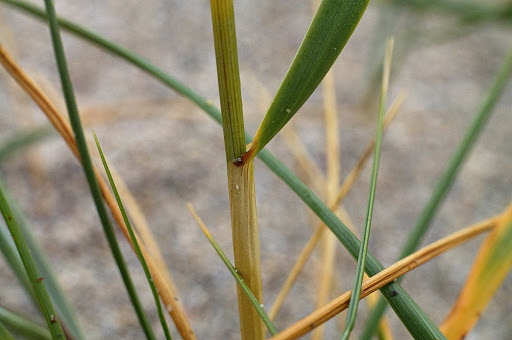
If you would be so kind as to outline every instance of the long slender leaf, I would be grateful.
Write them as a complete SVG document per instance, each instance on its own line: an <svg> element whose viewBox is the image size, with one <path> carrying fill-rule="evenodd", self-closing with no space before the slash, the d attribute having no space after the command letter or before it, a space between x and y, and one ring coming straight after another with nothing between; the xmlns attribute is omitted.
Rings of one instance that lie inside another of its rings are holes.
<svg viewBox="0 0 512 340"><path fill-rule="evenodd" d="M309 29L266 115L257 132L250 151L254 156L272 139L297 112L318 86L341 52L361 19L370 0L324 0L320 5Z"/></svg>
<svg viewBox="0 0 512 340"><path fill-rule="evenodd" d="M138 242L132 227L125 210L118 191L109 168L100 145L96 134L93 132L96 144L105 170L119 207L128 230L138 258L142 266L152 292L160 321L166 339L171 339L171 337L161 305L158 293L154 283L153 278L150 272L147 264L142 253Z"/></svg>
<svg viewBox="0 0 512 340"><path fill-rule="evenodd" d="M452 185L461 166L467 157L493 111L493 109L502 93L512 72L512 46L508 52L502 65L498 71L495 79L480 109L475 116L463 139L459 145L431 196L424 208L416 224L410 234L400 254L399 259L403 258L413 252L418 246L423 236L427 231L433 219L445 197ZM367 322L361 338L367 340L371 339L378 325L380 319L384 313L387 305L385 301L381 299L372 312Z"/></svg>
<svg viewBox="0 0 512 340"><path fill-rule="evenodd" d="M21 231L5 197L1 188L0 189L0 208L3 216L8 226L10 232L15 243L24 266L30 281L32 285L40 307L45 318L48 327L54 339L65 339L65 337L59 321L56 315L52 302L43 282L43 279L39 272Z"/></svg>
<svg viewBox="0 0 512 340"><path fill-rule="evenodd" d="M222 120L219 110L198 94L145 59L118 45L68 20L60 18L59 23L70 32L123 59L151 75L190 100L201 108L213 119L220 124ZM353 257L356 257L360 246L359 240L313 192L297 178L295 174L267 150L263 149L257 156L298 195L333 232ZM380 289L408 329L419 339L445 339L433 323L415 303L411 297L395 282ZM40 18L46 19L45 13L36 6L23 2L14 0L1 0ZM384 269L377 259L368 253L366 272L371 276ZM252 141L252 137L247 132L245 136L247 144Z"/></svg>
<svg viewBox="0 0 512 340"><path fill-rule="evenodd" d="M18 334L26 337L32 340L47 340L52 339L50 332L44 327L32 321L5 308L0 306L0 322L8 326L12 330ZM7 339L0 334L0 339L5 340Z"/></svg>
<svg viewBox="0 0 512 340"><path fill-rule="evenodd" d="M341 338L344 340L348 339L355 324L364 272L369 241L375 196L378 172L383 132L383 123L389 79L393 45L393 41L391 38L387 43L382 80L382 86L380 98L378 121L377 130L375 141L374 155L367 212L366 217L365 227L363 232L362 241L358 257L358 262L352 292L353 299L351 298L347 315L345 330Z"/></svg>
<svg viewBox="0 0 512 340"><path fill-rule="evenodd" d="M52 0L45 0L48 18L53 45L58 68L70 121L75 137L83 169L105 233L110 247L112 251L117 265L120 271L131 301L140 323L148 339L156 339L148 319L143 309L132 281L127 267L120 249L111 223L108 216L101 194L83 132L70 77L68 70L57 21L55 11Z"/></svg>
<svg viewBox="0 0 512 340"><path fill-rule="evenodd" d="M85 338L73 308L68 300L64 291L60 284L47 255L44 250L39 244L37 239L28 225L23 215L8 192L4 190L4 194L9 202L11 202L11 209L25 238L25 240L35 261L36 265L45 281L45 285L64 326L67 327L76 340ZM27 293L32 296L36 304L34 293L23 266L19 266L21 261L16 253L16 257L9 262L10 266L15 272L19 280L25 280L26 289ZM0 177L0 187L6 187ZM11 242L6 244L6 246L12 246ZM0 229L0 240L3 233ZM4 250L2 245L2 252Z"/></svg>

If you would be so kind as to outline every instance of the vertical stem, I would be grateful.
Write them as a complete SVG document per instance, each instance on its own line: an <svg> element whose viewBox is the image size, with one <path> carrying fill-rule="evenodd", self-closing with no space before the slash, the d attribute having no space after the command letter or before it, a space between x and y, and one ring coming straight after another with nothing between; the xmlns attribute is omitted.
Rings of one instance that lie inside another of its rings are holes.
<svg viewBox="0 0 512 340"><path fill-rule="evenodd" d="M258 229L256 209L254 179L253 172L253 158L243 164L239 165L235 162L228 163L228 180L230 199L231 217L235 266L241 276L261 304L263 299L261 276L260 253ZM238 297L240 320L242 339L264 339L264 331L263 324L259 316L242 290L238 286Z"/></svg>
<svg viewBox="0 0 512 340"><path fill-rule="evenodd" d="M211 8L219 88L227 165L228 187L229 192L235 265L241 276L261 304L262 302L262 290L260 260L259 240L257 220L252 156L242 160L242 156L246 151L237 49L234 12L232 0L210 0ZM239 314L242 339L264 339L264 328L261 319L242 290L238 287Z"/></svg>
<svg viewBox="0 0 512 340"><path fill-rule="evenodd" d="M218 78L219 91L221 106L226 156L228 162L237 159L246 151L241 93L237 49L234 12L232 0L211 0L211 8Z"/></svg>

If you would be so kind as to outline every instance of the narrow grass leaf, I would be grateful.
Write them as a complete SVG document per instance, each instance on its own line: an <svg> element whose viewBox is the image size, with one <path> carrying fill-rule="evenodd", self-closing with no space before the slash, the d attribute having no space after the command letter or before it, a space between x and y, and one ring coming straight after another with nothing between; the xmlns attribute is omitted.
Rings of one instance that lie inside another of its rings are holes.
<svg viewBox="0 0 512 340"><path fill-rule="evenodd" d="M4 195L11 204L11 208L23 235L41 275L44 279L45 285L61 320L64 327L71 332L75 339L79 340L85 338L74 309L68 299L49 260L48 256L44 250L39 244L36 237L27 223L23 213L20 210L11 195L4 189ZM15 272L19 280L23 280L27 293L32 297L37 306L37 301L23 266L19 267L21 261L18 254L12 259L8 258L9 263ZM4 250L3 245L11 247L15 246L11 242L7 243L2 241L3 232L3 228L0 228L0 247ZM6 187L0 177L0 187ZM14 247L11 251L15 251Z"/></svg>
<svg viewBox="0 0 512 340"><path fill-rule="evenodd" d="M501 219L498 225L483 243L477 255L471 270L461 292L450 313L440 327L448 339L463 339L475 325L499 287L510 272L512 265L512 252L510 251L512 247L512 205Z"/></svg>
<svg viewBox="0 0 512 340"><path fill-rule="evenodd" d="M111 41L104 38L66 19L58 20L66 30L119 57L151 75L180 94L189 99L208 114L213 119L221 125L222 120L220 111L208 101L186 86L167 74L159 68L140 56ZM306 186L293 172L271 153L264 149L258 153L258 157L280 178L298 195L329 228L346 248L353 257L357 256L360 243L358 239L336 216L311 189ZM418 339L444 339L443 335L410 296L396 282L382 288L381 291L387 299L408 330ZM16 7L40 18L46 19L45 13L36 6L24 2L12 0L0 0ZM366 270L369 275L374 275L384 268L377 259L369 253ZM252 141L252 137L246 132L245 136L247 144Z"/></svg>
<svg viewBox="0 0 512 340"><path fill-rule="evenodd" d="M472 123L466 132L461 142L457 148L446 169L442 175L429 200L425 206L416 224L409 235L401 252L399 258L403 258L413 252L418 246L423 236L428 230L435 215L439 209L447 193L451 187L461 167L471 150L477 139L491 115L494 107L498 101L512 72L512 46L508 52L502 65L498 71L495 79L480 109L475 116ZM385 301L381 299L371 314L367 321L363 332L361 338L365 340L370 340L377 328L378 323L385 311L387 305Z"/></svg>
<svg viewBox="0 0 512 340"><path fill-rule="evenodd" d="M75 137L83 169L105 233L110 247L113 253L117 265L120 271L131 301L145 334L148 339L155 339L155 337L148 319L143 309L132 281L127 267L121 252L111 223L108 217L107 211L103 202L100 189L95 175L94 170L83 132L76 102L61 40L57 21L55 11L52 0L45 0L46 7L51 36L65 100L71 124Z"/></svg>
<svg viewBox="0 0 512 340"><path fill-rule="evenodd" d="M158 293L154 283L153 278L150 272L147 264L141 251L139 244L125 210L111 173L98 140L95 132L93 132L95 141L104 167L112 189L116 198L117 202L125 223L128 229L133 246L134 244L135 251L142 266L152 292L160 321L166 339L171 339L171 337L161 305Z"/></svg>
<svg viewBox="0 0 512 340"><path fill-rule="evenodd" d="M324 0L320 5L307 33L270 107L258 130L250 152L253 157L272 139L297 112L318 86L341 52L361 19L370 0Z"/></svg>
<svg viewBox="0 0 512 340"><path fill-rule="evenodd" d="M47 290L46 289L43 280L26 243L23 235L5 197L1 188L0 189L0 209L15 243L24 266L30 281L32 285L40 307L49 329L54 339L65 339L64 334Z"/></svg>
<svg viewBox="0 0 512 340"><path fill-rule="evenodd" d="M384 70L382 78L382 87L381 91L379 109L377 131L375 141L374 158L373 162L368 203L365 226L363 233L362 240L358 257L358 262L352 292L354 297L350 302L346 322L345 329L342 335L342 340L347 340L349 337L355 324L364 272L369 241L375 196L380 156L382 142L383 126L383 122L385 110L388 87L393 45L393 39L387 41L386 54L384 64Z"/></svg>
<svg viewBox="0 0 512 340"><path fill-rule="evenodd" d="M265 325L269 331L271 335L276 335L278 332L263 307L239 274L238 270L233 266L227 257L213 237L209 231L196 211L190 203L187 203L187 207L200 227L204 234L207 238L236 281L239 286L244 292Z"/></svg>
<svg viewBox="0 0 512 340"><path fill-rule="evenodd" d="M8 327L18 335L22 335L26 338L33 340L48 340L53 339L48 329L31 320L28 319L12 311L0 306L0 322ZM0 339L4 340L9 339L0 334Z"/></svg>

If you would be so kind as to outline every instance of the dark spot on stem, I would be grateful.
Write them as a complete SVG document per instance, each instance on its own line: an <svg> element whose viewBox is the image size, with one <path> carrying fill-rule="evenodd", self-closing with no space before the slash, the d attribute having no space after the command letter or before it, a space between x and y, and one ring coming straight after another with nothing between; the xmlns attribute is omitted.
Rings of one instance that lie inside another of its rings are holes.
<svg viewBox="0 0 512 340"><path fill-rule="evenodd" d="M37 280L37 282L40 282L44 280L44 277L39 277Z"/></svg>
<svg viewBox="0 0 512 340"><path fill-rule="evenodd" d="M242 166L243 162L241 157L238 157L240 158L235 158L237 159L233 160L234 165L237 166Z"/></svg>
<svg viewBox="0 0 512 340"><path fill-rule="evenodd" d="M394 297L398 295L399 294L398 291L394 290L393 289L390 293L390 297Z"/></svg>

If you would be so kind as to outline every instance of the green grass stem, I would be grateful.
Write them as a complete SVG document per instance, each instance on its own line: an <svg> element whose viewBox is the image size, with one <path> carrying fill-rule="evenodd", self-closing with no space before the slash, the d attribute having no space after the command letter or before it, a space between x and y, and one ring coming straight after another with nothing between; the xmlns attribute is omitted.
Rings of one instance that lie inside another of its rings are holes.
<svg viewBox="0 0 512 340"><path fill-rule="evenodd" d="M244 135L244 126L241 91L237 47L234 10L232 0L210 0L215 50L218 80L219 94L223 124L226 158L228 162L241 157L246 151L246 147Z"/></svg>
<svg viewBox="0 0 512 340"><path fill-rule="evenodd" d="M259 302L263 304L263 296L261 274L260 248L256 208L256 198L254 184L254 167L253 159L243 160L242 155L246 152L246 148L237 49L236 32L233 0L210 0L219 90L227 165L228 192L229 192L233 247L236 267L250 289ZM265 336L263 324L258 314L253 308L242 289L237 287L241 335L243 340L263 340Z"/></svg>
<svg viewBox="0 0 512 340"><path fill-rule="evenodd" d="M512 72L512 46L508 52L502 65L496 75L493 83L481 106L447 166L432 194L429 200L425 206L401 251L398 259L402 259L412 253L418 246L423 236L428 230L447 193L451 187L462 165L472 149L491 114L503 91ZM379 321L384 313L387 306L386 302L381 298L372 312L367 322L361 338L367 340L371 339L377 328Z"/></svg>
<svg viewBox="0 0 512 340"><path fill-rule="evenodd" d="M95 132L93 132L96 144L105 170L119 207L130 236L133 245L138 258L142 266L152 292L161 325L166 339L170 340L171 338L170 332L162 309L158 293L154 283L153 278L150 272L147 264L142 253L138 242L125 210L118 191L109 168Z"/></svg>
<svg viewBox="0 0 512 340"><path fill-rule="evenodd" d="M42 312L53 339L65 339L64 333L58 319L49 295L39 271L30 252L29 248L25 241L24 237L5 197L1 188L0 189L0 209L15 243L31 284L33 288Z"/></svg>
<svg viewBox="0 0 512 340"><path fill-rule="evenodd" d="M58 68L70 121L75 137L81 161L93 199L95 203L104 231L118 267L120 271L129 296L140 323L148 339L156 339L148 319L143 309L132 281L118 243L104 203L101 194L83 132L76 102L61 40L53 2L50 0L45 0L51 36Z"/></svg>
<svg viewBox="0 0 512 340"><path fill-rule="evenodd" d="M48 329L42 326L37 323L1 306L0 307L0 322L4 324L16 334L32 340L48 340L53 339ZM4 340L9 339L0 333L0 339Z"/></svg>
<svg viewBox="0 0 512 340"><path fill-rule="evenodd" d="M113 42L98 35L66 19L59 18L59 22L63 28L83 39L130 63L154 77L180 94L189 99L208 114L213 119L221 125L222 120L220 111L201 96L142 57ZM336 216L295 174L270 152L264 149L257 156L298 195L333 232L353 257L357 257L360 244L358 239ZM415 303L409 295L397 283L393 283L380 290L389 300L391 305L408 329L420 339L433 339L437 335L439 339L445 339L433 323ZM10 0L0 0L42 19L46 19L45 13L36 6L20 1ZM365 271L371 276L385 269L375 257L369 252ZM252 141L252 137L248 133L245 136L247 144Z"/></svg>
<svg viewBox="0 0 512 340"><path fill-rule="evenodd" d="M54 271L47 254L38 242L36 237L27 223L23 213L21 212L12 196L4 189L4 194L18 223L18 224L33 257L36 265L44 279L45 285L48 292L61 320L63 325L69 330L75 339L79 340L85 338L74 309L70 303ZM33 290L19 256L13 243L3 240L4 236L3 228L0 228L0 248L4 251L15 254L9 256L5 255L11 268L12 268L19 280L22 281L26 291L32 298L37 307L38 305ZM0 187L6 187L0 177Z"/></svg>

